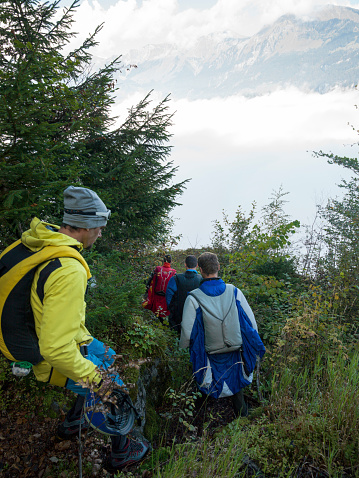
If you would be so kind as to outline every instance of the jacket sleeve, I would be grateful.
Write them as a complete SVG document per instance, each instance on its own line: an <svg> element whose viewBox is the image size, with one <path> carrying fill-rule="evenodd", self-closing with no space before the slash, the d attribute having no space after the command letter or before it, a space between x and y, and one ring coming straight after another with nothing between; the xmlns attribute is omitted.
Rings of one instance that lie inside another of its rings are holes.
<svg viewBox="0 0 359 478"><path fill-rule="evenodd" d="M258 332L258 329L256 321L253 312L248 303L244 295L240 290L236 288L236 298L240 303L244 311L248 317L250 321L253 328Z"/></svg>
<svg viewBox="0 0 359 478"><path fill-rule="evenodd" d="M98 378L95 365L80 354L78 344L86 331L85 324L85 303L84 298L87 285L87 279L85 271L81 264L76 259L61 259L62 266L51 273L45 284L44 291L42 318L38 334L39 338L40 353L52 367L65 376L75 381L90 379L90 383Z"/></svg>
<svg viewBox="0 0 359 478"><path fill-rule="evenodd" d="M169 307L170 304L173 297L173 296L177 290L177 286L175 278L175 276L172 276L169 281L167 287L165 295L167 306Z"/></svg>
<svg viewBox="0 0 359 478"><path fill-rule="evenodd" d="M187 298L184 305L181 326L181 335L179 345L180 348L185 348L189 347L190 343L190 339L197 312L198 304L194 297L190 295Z"/></svg>
<svg viewBox="0 0 359 478"><path fill-rule="evenodd" d="M146 290L147 292L150 287L155 274L154 270L149 277L146 283Z"/></svg>

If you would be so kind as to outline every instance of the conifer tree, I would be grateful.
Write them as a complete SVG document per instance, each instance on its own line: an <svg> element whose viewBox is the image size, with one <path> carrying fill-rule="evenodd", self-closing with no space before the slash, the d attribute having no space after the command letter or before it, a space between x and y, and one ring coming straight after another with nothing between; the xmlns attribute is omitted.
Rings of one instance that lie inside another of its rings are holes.
<svg viewBox="0 0 359 478"><path fill-rule="evenodd" d="M320 208L321 217L325 220L324 230L320 238L324 244L322 256L317 260L316 276L317 280L322 282L326 289L331 289L335 298L334 302L337 312L342 313L347 319L351 316L357 320L359 308L357 301L358 293L359 261L359 162L357 158L340 157L330 153L318 152L317 156L326 158L329 163L342 166L350 171L354 175L348 180L342 180L338 187L342 188L344 195L340 198L330 199L325 207Z"/></svg>
<svg viewBox="0 0 359 478"><path fill-rule="evenodd" d="M359 234L359 162L357 158L340 157L332 154L318 152L317 156L326 158L329 164L337 164L351 171L353 175L349 180L342 180L339 186L343 190L343 194L342 198L331 199L325 207L321 209L321 214L327 221L324 238L326 244L332 267L339 267L342 261L351 262L350 268L359 268L358 256L359 250L358 240Z"/></svg>
<svg viewBox="0 0 359 478"><path fill-rule="evenodd" d="M150 111L149 96L130 110L128 118L120 128L114 128L115 118L110 117L116 89L114 75L121 67L120 57L92 73L92 57L89 50L96 44L95 38L102 25L77 49L64 53L74 34L71 29L75 10L80 0L75 0L69 8L64 9L60 18L55 20L59 2L42 4L39 0L10 0L0 3L0 213L0 249L28 228L30 217L37 216L46 221L57 223L62 220L62 191L71 184L94 188L113 211L111 230L117 239L131 237L152 240L164 231L163 219L176 204L176 197L182 192L185 182L171 184L176 170L168 159L170 153L168 128L171 122L166 99Z"/></svg>

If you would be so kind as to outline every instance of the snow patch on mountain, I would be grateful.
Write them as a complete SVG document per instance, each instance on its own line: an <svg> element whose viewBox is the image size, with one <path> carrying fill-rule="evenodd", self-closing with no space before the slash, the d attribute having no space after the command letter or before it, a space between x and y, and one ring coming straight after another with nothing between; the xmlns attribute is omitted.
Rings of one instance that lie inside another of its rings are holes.
<svg viewBox="0 0 359 478"><path fill-rule="evenodd" d="M251 37L242 37L232 32L219 32L200 37L193 45L185 48L174 44L147 45L144 49L132 50L122 58L125 65L135 64L138 68L124 69L118 78L124 82L124 88L130 93L139 89L162 91L165 94L171 93L175 98L187 98L194 99L220 96L224 97L236 94L251 96L259 95L292 85L304 91L312 91L324 93L336 87L349 88L356 84L359 78L359 10L337 6L328 6L315 11L311 17L300 18L293 15L284 15Z"/></svg>

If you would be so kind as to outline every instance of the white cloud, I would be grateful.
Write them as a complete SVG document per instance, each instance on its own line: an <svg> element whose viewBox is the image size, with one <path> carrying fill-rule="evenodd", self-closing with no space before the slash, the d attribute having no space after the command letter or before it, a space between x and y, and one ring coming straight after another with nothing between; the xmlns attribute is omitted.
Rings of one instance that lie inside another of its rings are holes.
<svg viewBox="0 0 359 478"><path fill-rule="evenodd" d="M191 101L183 99L172 103L176 112L174 120L174 133L176 137L183 137L192 134L207 131L214 137L225 139L234 147L243 147L247 149L256 149L271 146L277 149L281 144L288 145L318 142L337 141L349 142L357 136L347 124L356 122L357 112L354 106L357 101L357 90L335 90L325 95L314 93L307 94L293 87L250 99L238 96Z"/></svg>
<svg viewBox="0 0 359 478"><path fill-rule="evenodd" d="M316 204L340 192L336 185L344 178L348 178L348 172L338 166L326 164L325 159L314 158L312 151L334 152L340 155L356 156L358 152L358 134L348 124L359 124L359 117L355 105L357 101L357 91L334 91L325 95L303 93L293 88L252 99L240 97L193 101L181 100L171 105L175 111L172 160L179 168L177 180L193 178L180 200L183 205L175 209L175 233L184 235L180 246L208 245L214 220L221 218L221 211L226 210L232 217L239 204L249 211L252 201L256 200L260 208L265 205L272 192L282 185L285 191L289 191L288 213L303 223L310 223L315 213Z"/></svg>
<svg viewBox="0 0 359 478"><path fill-rule="evenodd" d="M253 201L257 202L259 208L263 207L272 193L282 185L285 191L289 191L287 212L295 219L299 219L303 224L311 223L315 213L316 205L341 192L336 185L344 178L349 178L348 172L339 166L327 164L326 159L313 157L312 151L333 152L337 154L356 157L358 153L358 134L349 125L359 126L359 116L355 105L359 99L357 90L335 90L324 95L313 93L306 94L294 88L290 88L250 99L240 96L191 101L185 99L170 102L170 112L174 112L171 143L173 147L171 159L179 169L175 180L180 181L191 178L186 190L179 200L183 205L176 208L173 213L175 220L174 233L183 235L180 247L209 245L214 219L221 219L222 210L226 210L232 218L239 204L248 211ZM123 99L116 107L115 111L120 117L120 121L125 119L127 109L142 99L144 94L137 93ZM152 102L157 103L162 98L155 93Z"/></svg>

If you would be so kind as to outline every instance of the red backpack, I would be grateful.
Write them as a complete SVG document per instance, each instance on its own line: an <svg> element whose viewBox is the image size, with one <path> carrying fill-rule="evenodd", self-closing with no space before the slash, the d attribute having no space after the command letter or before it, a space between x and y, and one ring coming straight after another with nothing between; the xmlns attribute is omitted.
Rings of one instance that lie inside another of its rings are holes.
<svg viewBox="0 0 359 478"><path fill-rule="evenodd" d="M165 295L168 283L171 277L176 274L176 270L171 268L169 268L162 266L157 266L154 271L154 292L159 295Z"/></svg>
<svg viewBox="0 0 359 478"><path fill-rule="evenodd" d="M176 274L176 270L169 267L157 266L151 275L152 279L149 286L148 290L145 295L142 303L142 307L150 310L155 313L158 317L165 317L169 315L165 298L165 294L167 287L169 281L172 276Z"/></svg>

